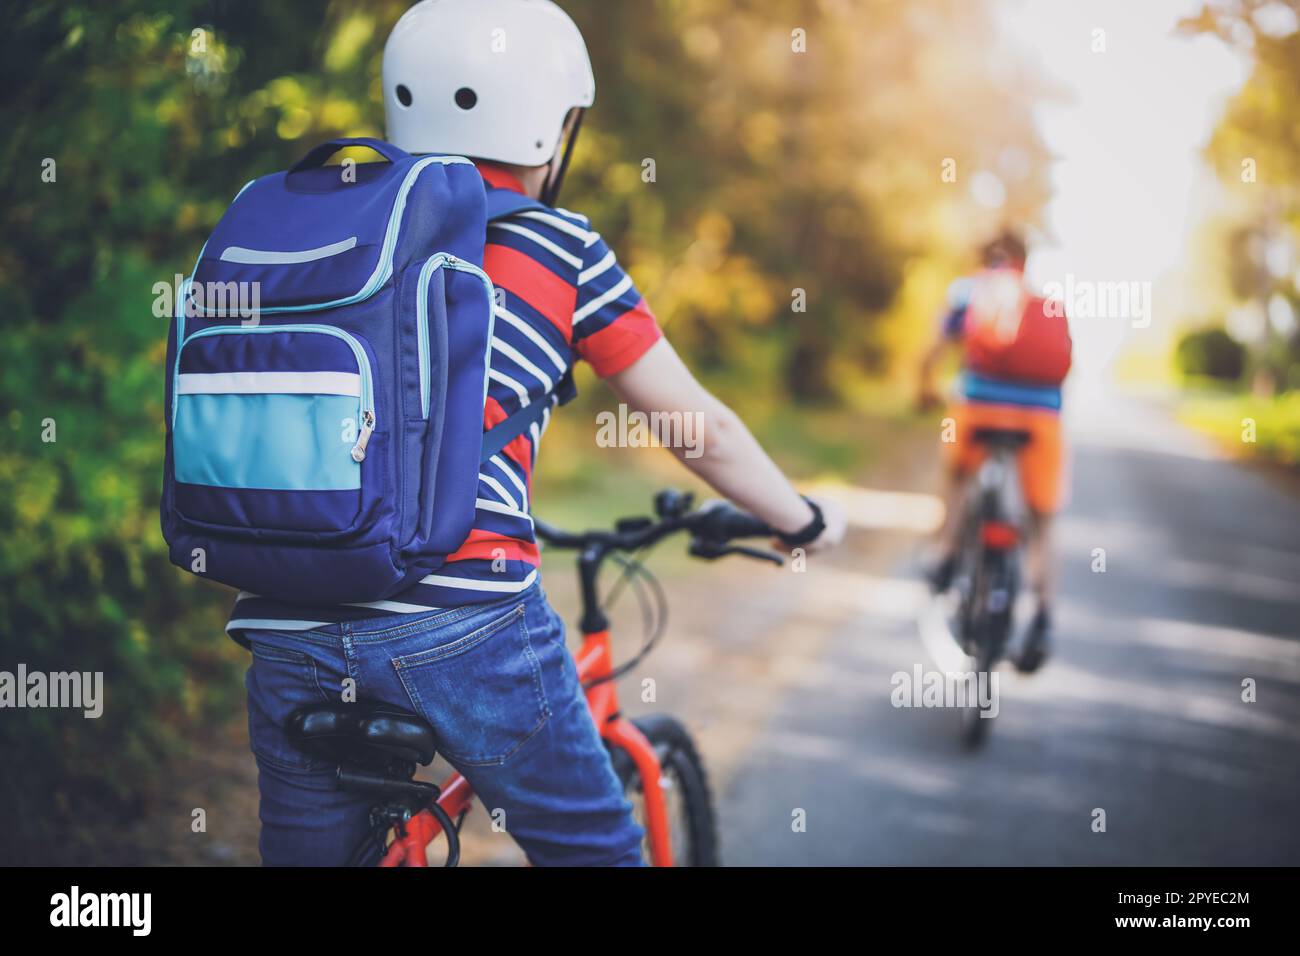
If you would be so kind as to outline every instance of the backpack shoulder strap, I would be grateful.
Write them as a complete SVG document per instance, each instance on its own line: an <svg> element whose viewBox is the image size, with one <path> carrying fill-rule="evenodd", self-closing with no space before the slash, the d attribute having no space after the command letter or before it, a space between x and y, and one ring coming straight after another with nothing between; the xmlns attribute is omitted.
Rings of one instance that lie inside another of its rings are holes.
<svg viewBox="0 0 1300 956"><path fill-rule="evenodd" d="M486 462L513 440L541 421L546 411L554 406L549 394L541 399L522 407L484 433L482 442L480 463ZM557 400L554 405L564 405L577 395L571 367L557 384L554 394Z"/></svg>
<svg viewBox="0 0 1300 956"><path fill-rule="evenodd" d="M516 438L541 421L546 411L554 405L565 405L577 395L571 367L557 384L554 394L557 401L552 403L550 394L519 409L484 433L480 461L485 462ZM528 210L549 211L549 207L537 200L509 189L489 189L486 195L486 217L489 222L507 217Z"/></svg>
<svg viewBox="0 0 1300 956"><path fill-rule="evenodd" d="M549 207L537 200L509 189L497 188L488 190L486 194L486 217L489 222L507 217L526 210L546 211Z"/></svg>

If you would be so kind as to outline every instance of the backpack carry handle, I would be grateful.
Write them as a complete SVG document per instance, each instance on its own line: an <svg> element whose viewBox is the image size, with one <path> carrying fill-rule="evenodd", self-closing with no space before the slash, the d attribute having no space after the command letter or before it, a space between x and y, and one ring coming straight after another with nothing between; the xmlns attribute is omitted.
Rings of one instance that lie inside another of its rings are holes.
<svg viewBox="0 0 1300 956"><path fill-rule="evenodd" d="M410 156L406 152L391 144L375 138L367 137L340 137L320 144L313 148L287 172L291 174L313 168L323 166L328 159L341 149L352 146L357 146L370 148L391 162L395 163Z"/></svg>

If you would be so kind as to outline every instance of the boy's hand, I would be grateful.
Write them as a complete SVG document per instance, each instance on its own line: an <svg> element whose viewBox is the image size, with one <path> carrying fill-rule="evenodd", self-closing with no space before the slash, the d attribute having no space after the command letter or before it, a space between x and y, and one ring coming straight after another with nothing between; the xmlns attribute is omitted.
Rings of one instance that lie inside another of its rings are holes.
<svg viewBox="0 0 1300 956"><path fill-rule="evenodd" d="M923 412L931 411L938 407L942 404L942 399L938 391L930 384L926 383L921 385L918 390L916 404L918 411Z"/></svg>
<svg viewBox="0 0 1300 956"><path fill-rule="evenodd" d="M821 512L824 528L819 536L812 541L800 546L806 554L823 553L836 547L842 542L846 529L846 519L842 508L837 501L826 498L818 497L813 499ZM779 537L773 539L773 549L787 554L791 549L790 545Z"/></svg>
<svg viewBox="0 0 1300 956"><path fill-rule="evenodd" d="M821 535L807 546L807 553L816 553L828 551L840 545L845 535L847 525L844 510L838 502L827 498L819 498L815 500L822 512L824 522L826 526Z"/></svg>

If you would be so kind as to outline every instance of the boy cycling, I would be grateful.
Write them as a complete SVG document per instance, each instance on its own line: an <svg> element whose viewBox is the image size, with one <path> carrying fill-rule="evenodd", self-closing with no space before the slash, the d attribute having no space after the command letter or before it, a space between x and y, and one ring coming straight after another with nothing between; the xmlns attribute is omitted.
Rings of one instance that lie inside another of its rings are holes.
<svg viewBox="0 0 1300 956"><path fill-rule="evenodd" d="M1060 303L1046 303L1027 294L1024 278L1026 245L1016 234L1006 231L984 246L981 255L983 268L978 274L955 281L948 292L948 307L934 341L921 363L919 404L927 409L939 404L934 382L935 369L946 352L955 345L965 350L958 397L949 412L955 423L954 441L949 443L944 487L945 521L940 533L940 557L929 576L936 593L949 588L955 569L965 488L984 455L973 434L979 428L1027 431L1030 441L1018 452L1019 478L1029 517L1027 551L1029 578L1038 605L1020 649L1012 658L1019 671L1032 674L1045 662L1050 646L1055 570L1051 547L1052 518L1063 502L1064 445L1060 427L1061 381L1069 362L1069 338L1062 311L1056 311L1057 320L1046 318ZM987 356L989 342L1006 354L1019 353L1013 361L1018 373L990 374L972 362L976 340Z"/></svg>
<svg viewBox="0 0 1300 956"><path fill-rule="evenodd" d="M538 550L530 516L532 471L550 412L481 468L474 531L438 572L387 600L363 605L304 607L241 593L227 628L254 651L247 678L251 743L259 769L262 860L269 864L340 864L368 830L368 797L334 790L332 772L295 747L283 729L289 713L307 703L338 700L345 679L354 680L356 696L416 711L433 726L443 752L493 811L503 811L505 827L536 865L639 865L641 836L589 713L562 628L537 581ZM485 413L485 430L531 402L553 408L576 360L586 360L630 408L646 412L703 414L703 454L672 449L688 468L726 497L782 532L782 541L815 552L835 545L844 533L843 517L832 504L801 499L736 415L703 388L677 356L614 254L583 216L554 207L584 110L594 102L594 80L585 44L575 24L551 0L423 0L398 21L384 51L383 82L389 140L408 153L464 155L475 161L490 192L506 189L541 201L489 226L484 266L498 293Z"/></svg>

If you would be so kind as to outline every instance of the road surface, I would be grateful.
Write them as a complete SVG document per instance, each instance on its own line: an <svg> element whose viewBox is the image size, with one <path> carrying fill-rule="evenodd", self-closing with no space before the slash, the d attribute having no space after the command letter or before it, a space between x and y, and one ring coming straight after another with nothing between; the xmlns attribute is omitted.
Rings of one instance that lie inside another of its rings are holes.
<svg viewBox="0 0 1300 956"><path fill-rule="evenodd" d="M917 637L916 612L922 602L906 535L895 535L839 586L858 590L858 613L836 624L814 658L805 661L741 759L729 769L719 801L725 862L742 865L1300 864L1300 502L1250 470L1217 457L1202 441L1148 406L1116 402L1112 407L1087 407L1075 432L1074 499L1060 524L1063 565L1057 654L1037 676L1001 672L1000 713L983 752L963 753L953 710L896 708L890 704L891 674L935 665ZM1243 679L1255 681L1255 702L1243 702ZM1093 570L1098 548L1105 549L1105 572ZM1104 833L1093 827L1104 810Z"/></svg>

